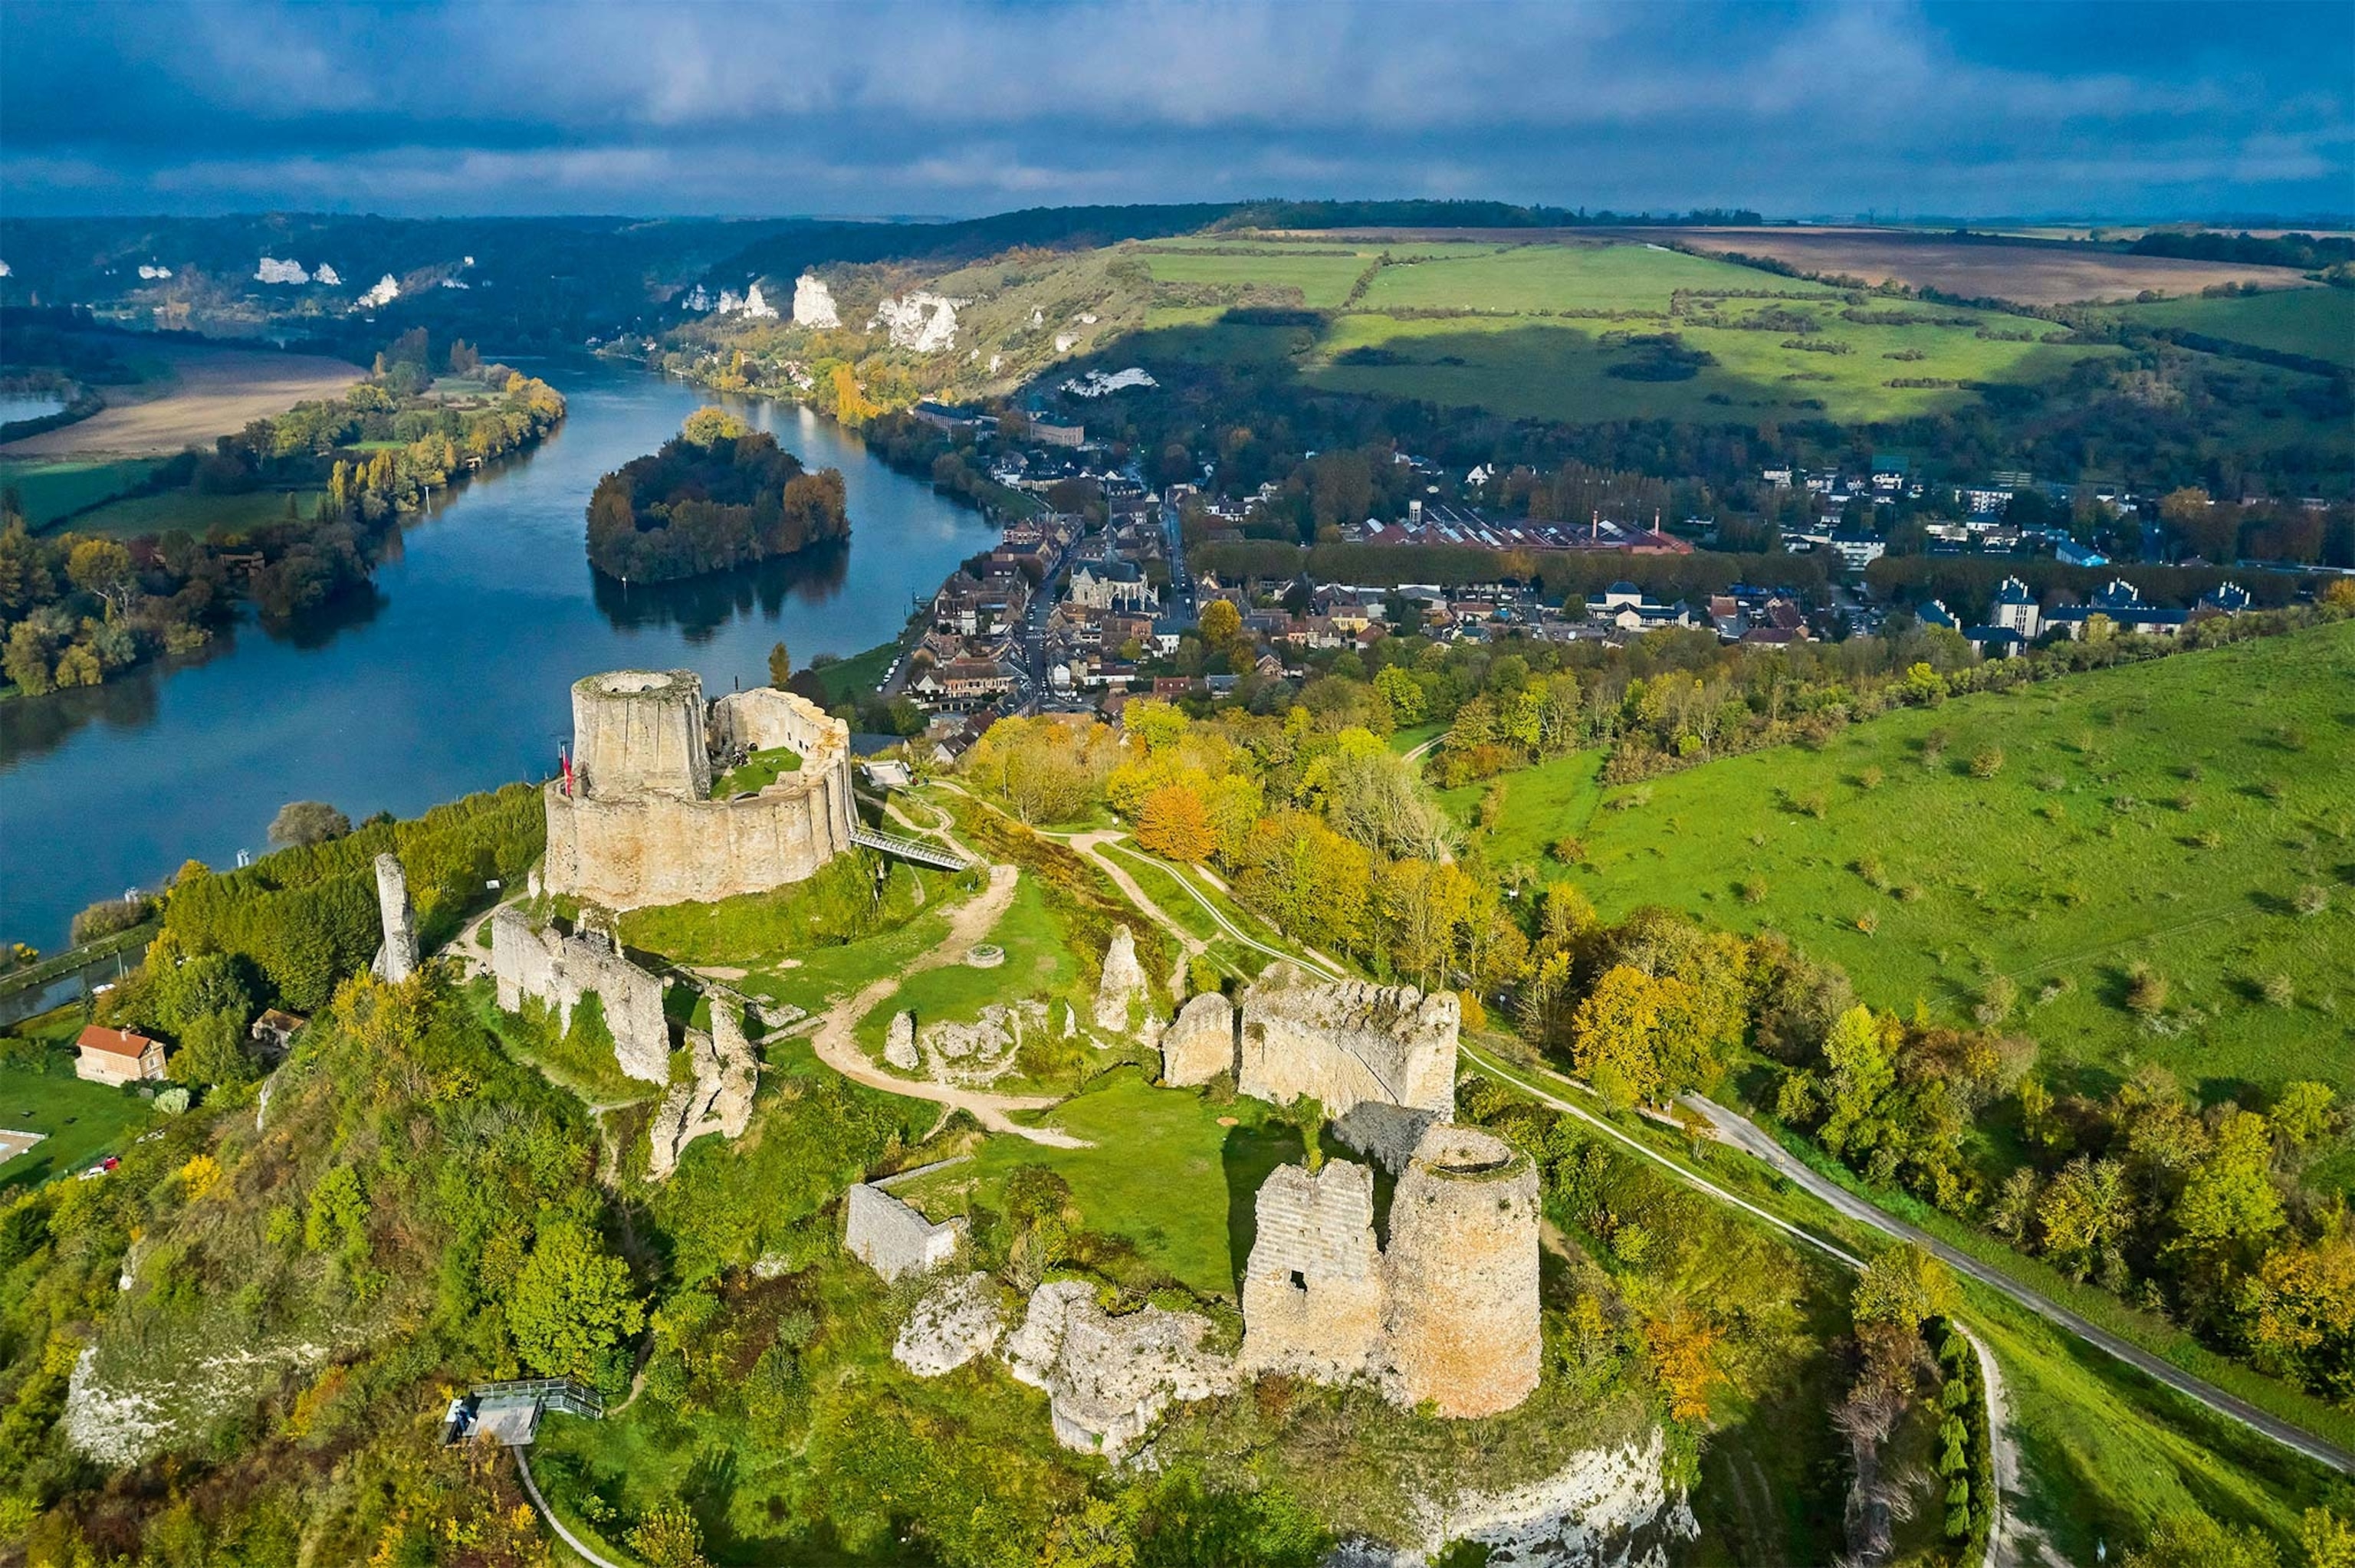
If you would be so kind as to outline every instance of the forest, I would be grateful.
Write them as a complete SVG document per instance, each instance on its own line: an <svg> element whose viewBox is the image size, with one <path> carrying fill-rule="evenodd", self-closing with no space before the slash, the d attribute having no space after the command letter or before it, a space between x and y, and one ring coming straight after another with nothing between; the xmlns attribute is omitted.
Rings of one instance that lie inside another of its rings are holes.
<svg viewBox="0 0 2355 1568"><path fill-rule="evenodd" d="M848 537L842 475L833 469L811 474L769 434L754 430L719 408L706 408L688 418L678 437L600 480L588 505L588 557L599 572L625 580L666 580L717 571Z"/></svg>

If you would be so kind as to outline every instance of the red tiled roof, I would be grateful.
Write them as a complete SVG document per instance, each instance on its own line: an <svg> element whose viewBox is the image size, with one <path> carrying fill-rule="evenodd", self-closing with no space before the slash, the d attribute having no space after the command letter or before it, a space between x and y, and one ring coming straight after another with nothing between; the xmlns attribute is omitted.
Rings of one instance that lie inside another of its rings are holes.
<svg viewBox="0 0 2355 1568"><path fill-rule="evenodd" d="M92 1024L85 1027L76 1041L79 1048L126 1058L135 1063L158 1043L146 1037Z"/></svg>

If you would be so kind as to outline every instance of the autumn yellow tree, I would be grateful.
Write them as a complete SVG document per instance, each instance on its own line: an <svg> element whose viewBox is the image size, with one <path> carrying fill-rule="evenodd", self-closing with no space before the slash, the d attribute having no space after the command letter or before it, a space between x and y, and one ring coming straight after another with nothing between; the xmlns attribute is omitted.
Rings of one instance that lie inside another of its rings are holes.
<svg viewBox="0 0 2355 1568"><path fill-rule="evenodd" d="M1655 1098L1661 1085L1654 1037L1661 1016L1660 983L1632 966L1617 965L1609 969L1577 1008L1571 1022L1573 1066L1608 1101L1622 1108Z"/></svg>
<svg viewBox="0 0 2355 1568"><path fill-rule="evenodd" d="M1709 1417L1708 1393L1712 1384L1721 1379L1714 1356L1723 1332L1699 1313L1681 1308L1646 1325L1646 1336L1657 1378L1670 1398L1670 1416L1679 1421L1703 1422Z"/></svg>
<svg viewBox="0 0 2355 1568"><path fill-rule="evenodd" d="M1191 863L1206 860L1217 847L1217 838L1209 810L1199 794L1185 784L1170 783L1150 791L1143 800L1136 830L1138 844L1155 854Z"/></svg>

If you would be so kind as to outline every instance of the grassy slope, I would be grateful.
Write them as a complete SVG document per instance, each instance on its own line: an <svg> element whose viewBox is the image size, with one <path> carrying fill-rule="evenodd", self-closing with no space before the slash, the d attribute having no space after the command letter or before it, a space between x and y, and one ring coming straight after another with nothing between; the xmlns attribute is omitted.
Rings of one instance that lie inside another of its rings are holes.
<svg viewBox="0 0 2355 1568"><path fill-rule="evenodd" d="M1263 1103L1240 1097L1220 1107L1198 1091L1154 1088L1132 1067L1106 1075L1047 1117L1047 1123L1092 1141L1092 1148L1055 1150L1014 1138L991 1138L970 1163L943 1171L896 1192L936 1220L965 1212L976 1202L995 1207L1006 1177L1018 1166L1040 1163L1060 1173L1071 1185L1082 1227L1121 1235L1135 1245L1141 1261L1199 1291L1232 1296L1252 1239L1252 1207L1258 1188L1276 1164L1300 1158L1300 1135ZM1232 1128L1219 1126L1221 1116L1237 1119Z"/></svg>
<svg viewBox="0 0 2355 1568"><path fill-rule="evenodd" d="M215 526L237 533L286 520L286 493L274 490L236 494L203 495L183 492L121 498L76 516L68 526L78 532L132 537L179 529L199 536ZM324 492L295 492L295 503L302 517L310 517Z"/></svg>
<svg viewBox="0 0 2355 1568"><path fill-rule="evenodd" d="M2355 369L2355 290L2324 288L2280 291L2227 299L2189 298L2122 307L2119 314L2126 321L2182 329L2260 348L2305 355Z"/></svg>
<svg viewBox="0 0 2355 1568"><path fill-rule="evenodd" d="M30 1071L0 1067L0 1127L48 1135L29 1150L0 1165L0 1191L20 1183L34 1184L87 1167L95 1160L120 1149L154 1117L152 1106L133 1090L84 1082L66 1073Z"/></svg>
<svg viewBox="0 0 2355 1568"><path fill-rule="evenodd" d="M2346 625L1892 715L1846 732L1820 752L1786 748L1724 761L1614 793L1648 805L1595 813L1586 829L1591 870L1579 880L1607 916L1661 902L1742 929L1773 926L1849 969L1863 996L1881 1005L1964 1018L1991 974L2012 976L2022 998L2014 1023L2035 1035L2066 1086L2096 1088L2144 1060L2161 1062L2212 1097L2310 1075L2355 1090L2355 994L2346 970L2355 935L2354 626ZM2121 1006L2126 965L2139 959L2169 977L2179 1033L2147 1033ZM2330 890L2329 911L2301 917L2290 902L2308 884ZM2275 974L2292 981L2294 1005L2267 1004L2256 988ZM2006 754L1995 779L1973 778L1968 759L1994 747ZM1874 891L1858 867L1876 858L1890 892ZM1820 820L1791 806L1817 794L1826 805ZM1754 880L1766 891L1753 906L1734 890ZM1860 780L1871 767L1886 780L1869 792ZM1934 761L1923 747L1934 734L1946 738ZM2068 988L2039 1005L2044 986Z"/></svg>
<svg viewBox="0 0 2355 1568"><path fill-rule="evenodd" d="M1545 861L1552 846L1565 835L1582 834L1604 796L1595 778L1602 754L1590 750L1555 758L1503 777L1507 810L1487 843L1490 861L1502 865ZM1476 783L1437 792L1444 806L1460 824L1475 821L1478 807L1492 783Z"/></svg>
<svg viewBox="0 0 2355 1568"><path fill-rule="evenodd" d="M27 460L0 460L0 487L16 489L29 527L38 530L69 513L119 494L143 482L156 464L151 460L47 459Z"/></svg>

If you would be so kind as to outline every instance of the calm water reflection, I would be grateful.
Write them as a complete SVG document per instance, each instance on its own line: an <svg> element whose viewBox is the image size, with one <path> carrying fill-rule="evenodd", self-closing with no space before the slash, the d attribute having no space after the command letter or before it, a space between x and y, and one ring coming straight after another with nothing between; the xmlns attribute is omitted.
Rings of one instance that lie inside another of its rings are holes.
<svg viewBox="0 0 2355 1568"><path fill-rule="evenodd" d="M466 791L549 772L569 727L569 683L594 670L627 665L693 668L717 691L765 679L768 649L782 638L799 665L819 652L853 653L896 634L913 602L991 537L979 518L870 457L854 437L805 411L760 402L737 410L815 467L843 470L854 534L847 544L722 577L624 590L586 565L582 510L598 476L663 441L709 395L655 377L585 364L533 365L570 400L567 423L537 451L477 481L406 529L403 546L379 568L375 589L294 629L243 624L199 657L148 669L96 690L0 704L0 937L58 947L72 913L92 899L157 882L187 857L230 864L240 848L261 853L270 816L289 799L325 799L357 819L380 809L408 815Z"/></svg>

